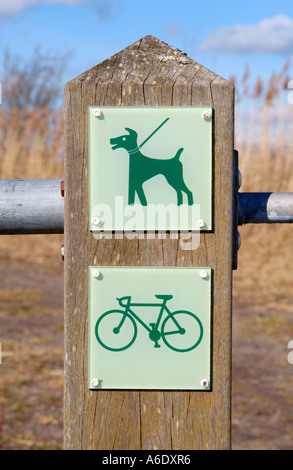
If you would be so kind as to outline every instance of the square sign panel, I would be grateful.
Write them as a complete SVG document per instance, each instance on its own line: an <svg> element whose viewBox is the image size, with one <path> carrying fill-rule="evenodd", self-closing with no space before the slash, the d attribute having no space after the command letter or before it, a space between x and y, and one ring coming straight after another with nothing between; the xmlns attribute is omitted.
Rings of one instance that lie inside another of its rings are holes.
<svg viewBox="0 0 293 470"><path fill-rule="evenodd" d="M212 230L212 109L208 107L103 107L99 108L89 107L89 163L90 211L89 218L90 230L96 232L102 231L191 230Z"/></svg>
<svg viewBox="0 0 293 470"><path fill-rule="evenodd" d="M210 390L211 386L210 370L211 366L211 280L212 272L210 268L119 267L89 267L89 368L88 387L94 389Z"/></svg>

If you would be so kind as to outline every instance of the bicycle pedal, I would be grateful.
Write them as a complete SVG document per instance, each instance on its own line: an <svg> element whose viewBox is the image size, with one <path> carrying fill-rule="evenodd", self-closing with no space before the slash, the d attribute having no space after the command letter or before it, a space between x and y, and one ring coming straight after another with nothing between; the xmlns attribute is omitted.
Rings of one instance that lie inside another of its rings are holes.
<svg viewBox="0 0 293 470"><path fill-rule="evenodd" d="M158 344L155 344L154 346L155 348L159 348L162 347Z"/></svg>

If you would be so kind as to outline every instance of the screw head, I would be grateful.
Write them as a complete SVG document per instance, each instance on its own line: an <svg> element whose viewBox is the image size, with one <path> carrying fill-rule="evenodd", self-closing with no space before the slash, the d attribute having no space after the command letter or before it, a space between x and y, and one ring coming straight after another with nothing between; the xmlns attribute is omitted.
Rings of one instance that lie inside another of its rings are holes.
<svg viewBox="0 0 293 470"><path fill-rule="evenodd" d="M100 271L96 270L95 269L92 273L92 274L94 278L98 278L100 275L101 274Z"/></svg>
<svg viewBox="0 0 293 470"><path fill-rule="evenodd" d="M205 111L202 113L202 117L206 120L207 120L211 117L211 113L209 111Z"/></svg>
<svg viewBox="0 0 293 470"><path fill-rule="evenodd" d="M99 117L103 116L102 115L102 113L101 109L97 108L93 111L94 116Z"/></svg>
<svg viewBox="0 0 293 470"><path fill-rule="evenodd" d="M209 381L207 379L203 379L200 381L200 385L204 388L208 388L209 386Z"/></svg>
<svg viewBox="0 0 293 470"><path fill-rule="evenodd" d="M200 229L201 228L205 227L206 224L204 220L199 220L197 221L197 225Z"/></svg>
<svg viewBox="0 0 293 470"><path fill-rule="evenodd" d="M199 276L202 278L207 278L208 276L208 275L207 271L203 270L201 272L200 270Z"/></svg>
<svg viewBox="0 0 293 470"><path fill-rule="evenodd" d="M97 217L93 217L91 220L92 224L95 225L99 225L100 223L100 219Z"/></svg>
<svg viewBox="0 0 293 470"><path fill-rule="evenodd" d="M103 221L98 217L93 217L91 220L92 225L94 225L101 228L104 226L105 222Z"/></svg>
<svg viewBox="0 0 293 470"><path fill-rule="evenodd" d="M93 378L91 381L91 386L94 387L98 387L100 383L100 380L97 378Z"/></svg>

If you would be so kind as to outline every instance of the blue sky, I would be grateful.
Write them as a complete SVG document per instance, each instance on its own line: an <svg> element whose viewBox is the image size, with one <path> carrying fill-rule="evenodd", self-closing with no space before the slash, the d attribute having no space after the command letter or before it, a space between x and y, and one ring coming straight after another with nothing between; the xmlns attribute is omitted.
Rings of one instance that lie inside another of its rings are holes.
<svg viewBox="0 0 293 470"><path fill-rule="evenodd" d="M287 59L293 57L293 2L288 0L271 1L267 0L247 0L243 2L210 0L205 2L194 0L148 0L144 2L132 0L0 0L0 53L7 50L24 58L29 58L36 46L40 46L42 51L51 54L71 54L64 79L64 83L144 36L150 34L182 50L195 60L227 79L234 75L242 76L246 63L250 68L252 77L259 75L265 79L271 76L272 72L279 72ZM293 62L288 72L289 78L293 79Z"/></svg>

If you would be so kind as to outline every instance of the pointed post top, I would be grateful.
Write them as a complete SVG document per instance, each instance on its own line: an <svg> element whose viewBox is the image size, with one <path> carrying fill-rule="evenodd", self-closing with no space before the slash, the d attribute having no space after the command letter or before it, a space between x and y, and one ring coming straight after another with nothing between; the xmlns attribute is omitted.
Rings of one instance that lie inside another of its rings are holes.
<svg viewBox="0 0 293 470"><path fill-rule="evenodd" d="M93 84L98 79L99 83L111 82L116 81L126 82L154 81L159 82L171 80L173 83L175 74L175 80L179 79L182 82L186 80L190 82L210 82L220 77L223 86L224 82L232 86L229 82L190 58L186 53L150 35L147 35L129 46L76 77L73 81Z"/></svg>

